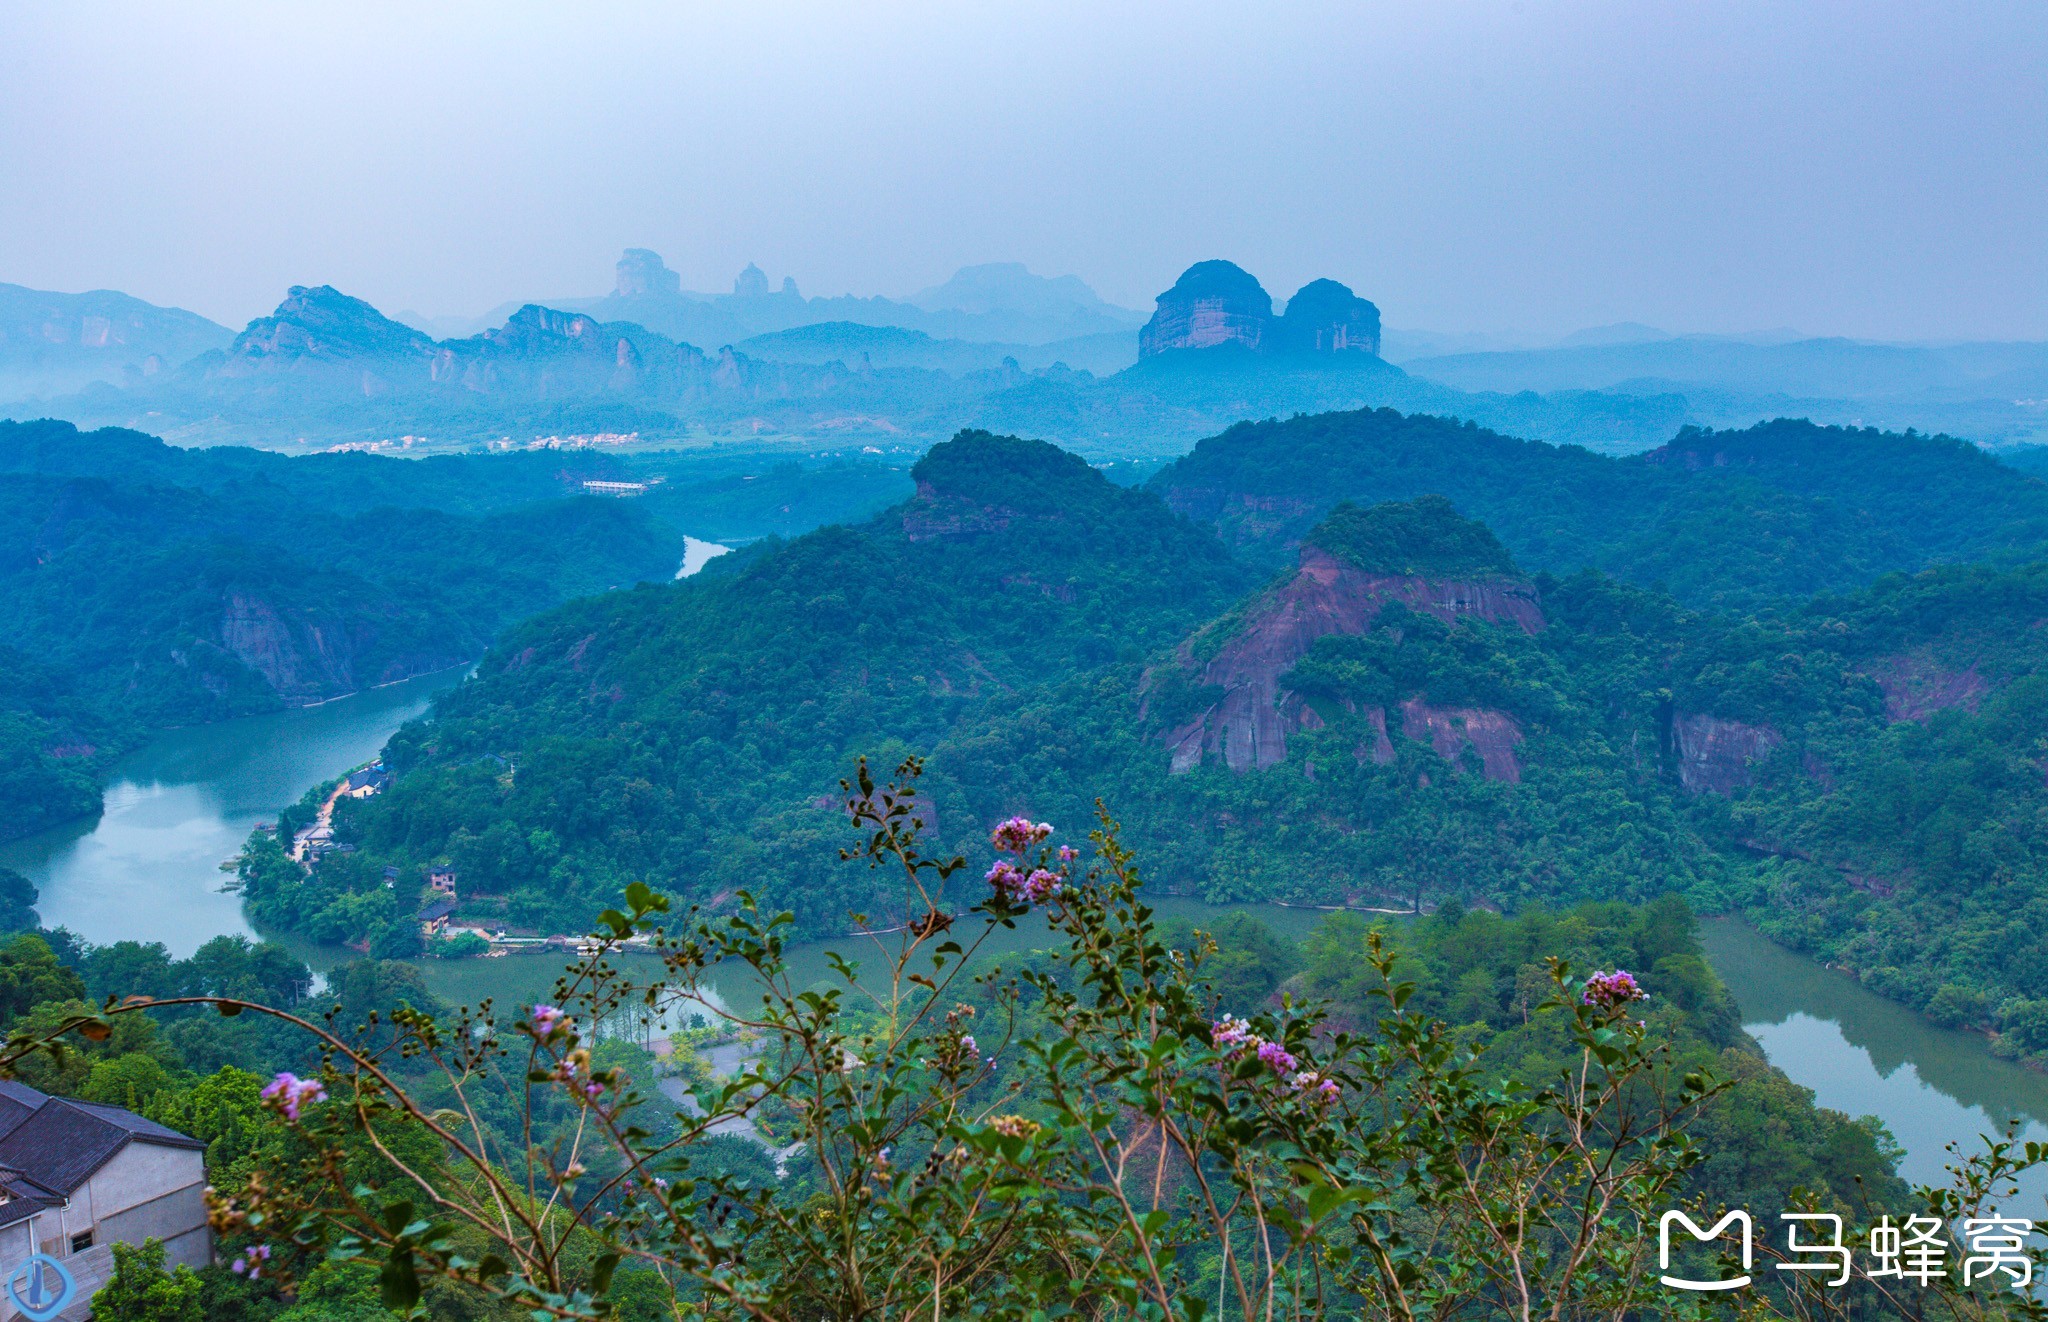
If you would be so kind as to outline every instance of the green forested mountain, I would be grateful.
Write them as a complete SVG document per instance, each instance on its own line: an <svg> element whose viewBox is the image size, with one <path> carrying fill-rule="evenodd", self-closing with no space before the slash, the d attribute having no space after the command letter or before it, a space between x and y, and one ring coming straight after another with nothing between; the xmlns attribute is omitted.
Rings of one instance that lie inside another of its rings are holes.
<svg viewBox="0 0 2048 1322"><path fill-rule="evenodd" d="M1098 796L1115 807L1159 886L1218 900L1266 899L1406 912L1453 902L1502 908L1683 893L1707 908L1748 910L1777 934L1865 970L1874 987L1957 1020L2012 1027L2048 998L2048 944L2036 934L2045 739L2034 677L2048 595L2020 540L2037 488L1942 441L1787 427L1771 432L1695 438L1642 468L1531 446L1522 462L1567 475L1552 488L1643 505L1630 484L1663 492L1700 527L1721 530L1692 594L1707 607L1594 570L1534 570L1521 550L1548 518L1597 550L1603 525L1572 523L1564 500L1515 507L1507 462L1480 493L1336 508L1295 535L1288 568L1270 568L1287 529L1221 521L1255 551L1250 568L1212 531L1048 446L972 432L936 448L914 471L917 496L867 523L754 546L694 580L576 602L513 629L468 683L389 746L399 783L339 818L362 851L306 874L257 848L247 869L257 916L333 937L410 939L406 894L384 898L382 866L455 868L467 917L540 931L573 931L638 878L720 905L743 887L822 934L889 901L829 864L841 776L856 754L930 753L925 788L943 840L973 857L988 823L1015 811L1085 823ZM1950 510L1951 523L1845 553L1740 517L1758 491L1813 508ZM1522 443L1408 420L1410 484L1461 471L1444 459L1443 430L1511 456ZM1763 572L1857 585L1818 600L1708 587L1707 573ZM1886 556L1936 556L1995 547L2013 566L1949 565L1868 581ZM1893 450L1918 484L1884 480L1836 453ZM1498 529L1458 512L1489 498L1504 512Z"/></svg>
<svg viewBox="0 0 2048 1322"><path fill-rule="evenodd" d="M1525 566L1567 574L1587 565L1640 584L1661 583L1687 603L1732 603L1853 588L1888 572L1948 561L2030 554L2048 538L2048 485L2017 473L1964 441L1777 421L1734 433L1687 429L1659 449L1621 459L1504 436L1465 423L1381 410L1240 425L1207 440L1152 479L1151 487L1176 510L1216 527L1227 542L1255 559L1274 564L1338 500L1373 502L1440 493L1494 530Z"/></svg>

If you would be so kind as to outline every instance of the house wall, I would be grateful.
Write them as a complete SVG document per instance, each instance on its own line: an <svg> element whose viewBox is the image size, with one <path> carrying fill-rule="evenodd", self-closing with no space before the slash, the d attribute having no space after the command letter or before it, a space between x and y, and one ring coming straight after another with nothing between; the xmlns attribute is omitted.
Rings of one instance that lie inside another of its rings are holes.
<svg viewBox="0 0 2048 1322"><path fill-rule="evenodd" d="M211 1261L212 1247L206 1216L204 1154L200 1151L132 1141L75 1192L68 1205L38 1214L33 1229L43 1251L60 1261L78 1285L77 1301L61 1315L68 1322L88 1318L90 1299L114 1270L111 1246L115 1241L137 1244L154 1237L166 1245L166 1266L203 1267ZM0 1229L0 1280L32 1252L28 1224ZM75 1254L69 1252L69 1237L90 1228L94 1231L93 1247ZM0 1322L9 1322L18 1315L0 1289Z"/></svg>

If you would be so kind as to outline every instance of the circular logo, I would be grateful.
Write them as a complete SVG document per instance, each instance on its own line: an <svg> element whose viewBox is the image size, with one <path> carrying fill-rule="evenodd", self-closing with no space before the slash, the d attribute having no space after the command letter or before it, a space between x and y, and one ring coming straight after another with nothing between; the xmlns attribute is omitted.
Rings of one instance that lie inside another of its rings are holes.
<svg viewBox="0 0 2048 1322"><path fill-rule="evenodd" d="M53 1258L38 1252L14 1268L5 1282L6 1294L18 1312L32 1322L51 1322L76 1294L75 1283L68 1271Z"/></svg>

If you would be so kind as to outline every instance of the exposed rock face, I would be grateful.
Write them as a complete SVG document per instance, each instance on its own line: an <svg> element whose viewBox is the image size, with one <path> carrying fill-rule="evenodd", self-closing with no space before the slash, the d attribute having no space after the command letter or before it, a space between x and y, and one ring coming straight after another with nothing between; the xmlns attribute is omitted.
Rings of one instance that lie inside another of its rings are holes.
<svg viewBox="0 0 2048 1322"><path fill-rule="evenodd" d="M1289 733L1321 726L1322 720L1298 695L1282 690L1281 681L1319 637L1364 633L1388 601L1450 622L1468 616L1492 622L1511 622L1534 634L1545 624L1533 587L1506 579L1449 581L1368 573L1312 545L1302 547L1298 573L1257 606L1246 624L1204 669L1199 682L1226 690L1217 705L1167 736L1175 772L1190 770L1213 752L1237 772L1283 762ZM1522 735L1504 714L1463 710L1436 712L1421 707L1420 727L1404 719L1405 734L1437 740L1435 719L1440 717L1454 750L1466 737L1479 749L1490 777L1519 780L1519 767L1512 750ZM1384 713L1377 714L1378 737L1366 754L1378 762L1392 760L1392 749L1385 735Z"/></svg>
<svg viewBox="0 0 2048 1322"><path fill-rule="evenodd" d="M1270 296L1253 276L1228 261L1205 261L1188 268L1172 288L1159 296L1155 313L1140 333L1141 359L1177 350L1211 348L1233 344L1257 353L1307 357L1357 355L1378 357L1380 342L1380 313L1376 306L1336 281L1321 278L1303 287L1288 303L1284 316L1275 317Z"/></svg>
<svg viewBox="0 0 2048 1322"><path fill-rule="evenodd" d="M1330 279L1319 279L1303 287L1287 302L1284 315L1276 322L1273 348L1295 354L1362 353L1377 356L1380 350L1381 330L1379 309L1372 303L1356 296L1350 288Z"/></svg>
<svg viewBox="0 0 2048 1322"><path fill-rule="evenodd" d="M1524 739L1518 725L1506 714L1481 708L1433 708L1416 697L1402 703L1402 732L1410 739L1429 742L1440 757L1455 763L1468 742L1481 758L1485 779L1519 783L1521 776L1516 747Z"/></svg>
<svg viewBox="0 0 2048 1322"><path fill-rule="evenodd" d="M766 297L769 292L768 277L758 266L751 262L734 280L733 294L737 297L746 298L757 298Z"/></svg>
<svg viewBox="0 0 2048 1322"><path fill-rule="evenodd" d="M634 248L626 249L616 266L615 294L620 297L674 297L680 294L680 275L666 267L663 257L651 250Z"/></svg>
<svg viewBox="0 0 2048 1322"><path fill-rule="evenodd" d="M272 602L248 592L231 589L224 597L218 624L219 650L254 671L281 700L293 705L317 702L354 692L363 686L390 683L458 664L474 651L464 649L393 652L388 646L379 647L375 623L356 616L354 620L299 611L280 612ZM192 655L174 654L173 659L200 672L201 682L218 692L226 692L227 672L209 675L206 654L212 651L205 643Z"/></svg>
<svg viewBox="0 0 2048 1322"><path fill-rule="evenodd" d="M1232 262L1216 260L1197 263L1182 274L1175 286L1158 297L1155 314L1140 331L1140 357L1149 357L1175 350L1208 348L1237 343L1255 351L1261 348L1273 320L1271 298L1255 278Z"/></svg>
<svg viewBox="0 0 2048 1322"><path fill-rule="evenodd" d="M310 287L294 286L272 316L255 320L234 340L228 363L230 375L265 365L289 365L302 360L337 362L355 359L432 359L436 346L428 335L383 316L370 304L343 294L329 286Z"/></svg>
<svg viewBox="0 0 2048 1322"><path fill-rule="evenodd" d="M1004 529L1021 516L1019 511L1002 504L979 502L959 494L939 491L930 481L919 480L916 497L903 515L903 528L907 539L913 542L943 539L962 539Z"/></svg>
<svg viewBox="0 0 2048 1322"><path fill-rule="evenodd" d="M1892 721L1925 721L1937 711L1960 707L1974 712L1990 686L1974 665L1958 671L1941 665L1930 653L1924 650L1883 658L1866 666L1865 671L1884 692L1887 717Z"/></svg>
<svg viewBox="0 0 2048 1322"><path fill-rule="evenodd" d="M1767 726L1755 726L1702 714L1679 713L1673 716L1672 730L1679 757L1679 774L1682 787L1689 793L1725 793L1754 784L1754 765L1764 760L1784 742L1780 733Z"/></svg>
<svg viewBox="0 0 2048 1322"><path fill-rule="evenodd" d="M353 691L356 685L346 646L336 647L335 629L283 619L267 601L237 592L228 595L220 622L221 642L226 651L263 676L269 686L288 702L302 702Z"/></svg>

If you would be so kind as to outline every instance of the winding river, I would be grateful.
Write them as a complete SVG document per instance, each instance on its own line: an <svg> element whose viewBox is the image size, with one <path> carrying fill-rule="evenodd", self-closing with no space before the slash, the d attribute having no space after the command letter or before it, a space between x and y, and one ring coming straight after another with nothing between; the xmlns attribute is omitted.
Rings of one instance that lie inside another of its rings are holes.
<svg viewBox="0 0 2048 1322"><path fill-rule="evenodd" d="M98 944L125 939L160 941L182 957L216 934L251 932L220 864L237 852L250 831L316 784L373 757L399 725L425 712L434 693L458 681L461 671L449 671L303 709L166 733L113 768L103 815L0 847L0 862L26 873L41 890L41 915ZM2048 1140L2048 1077L1994 1059L1979 1036L1939 1028L1729 920L1704 924L1707 953L1737 997L1746 1026L1776 1065L1835 1110L1879 1116L1905 1149L1903 1174L1921 1183L1938 1179L1950 1141L1975 1147L1976 1135L2018 1118L2027 1137ZM544 996L560 968L559 957L517 956L495 960L427 961L422 970L430 986L448 1001L469 1002L489 994L509 1003ZM1266 907L1261 914L1278 930L1297 937L1319 918L1311 911ZM829 971L821 946L791 952L799 978L825 977ZM1195 919L1217 911L1192 901L1167 899L1158 908ZM1019 930L1002 941L1010 949L1036 944L1032 934ZM2031 1196L2048 1192L2046 1179L2026 1192Z"/></svg>

